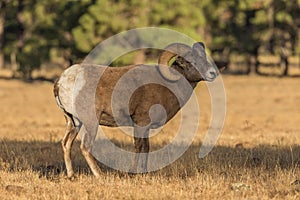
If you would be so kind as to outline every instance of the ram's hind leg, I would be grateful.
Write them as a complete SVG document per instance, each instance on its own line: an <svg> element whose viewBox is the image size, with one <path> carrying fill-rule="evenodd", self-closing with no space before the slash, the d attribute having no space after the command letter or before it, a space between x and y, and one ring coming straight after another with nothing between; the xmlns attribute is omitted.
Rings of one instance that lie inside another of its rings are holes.
<svg viewBox="0 0 300 200"><path fill-rule="evenodd" d="M96 127L94 131L93 128L88 131L87 131L86 127L83 126L81 131L83 131L81 145L80 147L83 155L85 158L93 174L98 178L100 175L100 171L99 167L95 158L91 153L90 151L92 148L92 144L97 133L97 129Z"/></svg>
<svg viewBox="0 0 300 200"><path fill-rule="evenodd" d="M62 141L62 146L64 153L64 159L67 171L67 175L69 178L73 177L74 173L72 165L71 156L71 150L73 142L76 137L78 133L78 132L76 129L70 116L66 115L65 114L66 122L66 130L65 135Z"/></svg>

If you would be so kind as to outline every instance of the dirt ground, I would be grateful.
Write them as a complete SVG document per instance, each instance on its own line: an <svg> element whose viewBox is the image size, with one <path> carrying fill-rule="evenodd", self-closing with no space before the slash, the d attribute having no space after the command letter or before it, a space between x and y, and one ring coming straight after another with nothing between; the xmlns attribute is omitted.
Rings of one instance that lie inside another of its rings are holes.
<svg viewBox="0 0 300 200"><path fill-rule="evenodd" d="M63 159L63 155L60 141L64 135L65 121L61 111L57 107L52 92L53 84L46 82L25 83L17 80L0 80L0 199L300 199L300 105L299 78L286 78L253 76L237 76L223 75L227 98L227 109L225 125L216 146L209 155L202 159L198 158L199 147L205 135L210 118L210 99L205 84L201 83L196 89L201 111L200 126L193 143L186 153L178 160L170 165L160 170L146 174L132 176L101 165L102 175L98 180L92 175L79 149L79 140L74 146L72 153L74 158L73 162L76 172L76 178L72 180L67 179ZM151 144L159 148L165 144L173 137L172 132L180 122L178 115L163 128L162 134L152 140ZM122 146L129 149L133 148L132 139L118 130L106 128L104 132Z"/></svg>

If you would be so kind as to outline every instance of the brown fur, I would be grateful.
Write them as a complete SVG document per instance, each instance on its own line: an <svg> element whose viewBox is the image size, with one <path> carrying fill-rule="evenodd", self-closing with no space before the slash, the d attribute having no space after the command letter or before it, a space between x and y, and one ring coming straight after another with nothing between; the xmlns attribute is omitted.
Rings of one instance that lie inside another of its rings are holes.
<svg viewBox="0 0 300 200"><path fill-rule="evenodd" d="M100 66L100 70L104 70L96 89L95 100L95 105L97 117L100 125L113 127L120 126L134 126L134 142L136 154L135 158L132 163L131 171L136 173L140 153L149 153L149 129L153 128L157 128L163 125L163 122L168 122L180 109L180 104L175 94L167 88L159 84L150 83L139 87L132 95L129 102L129 114L125 114L120 118L124 119L123 124L117 124L114 118L111 106L113 92L117 83L123 75L133 69L144 70L147 76L155 78L159 77L159 80L164 80L158 70L147 70L151 66L139 65L135 65L116 68ZM74 173L72 168L70 150L73 142L79 130L76 129L75 124L72 118L72 114L65 111L62 105L60 106L64 111L67 122L66 134L62 142L67 170L68 176L72 177ZM198 82L205 79L194 67L191 63L185 61L182 57L178 57L171 67L176 70L185 77L192 89L196 86ZM95 159L87 149L91 143L90 135L87 132L82 139L81 149L94 175L99 176L100 172ZM205 56L204 47L197 45L200 49L200 53L191 48L189 59L197 63L200 59L200 67L205 71L209 69L208 63ZM149 116L149 109L156 104L163 106L166 112L166 121L162 120L159 115L157 120L152 122ZM184 95L181 103L185 104L190 97L192 91L186 91L186 86L181 87L183 83L179 81L173 83L173 88L180 91ZM54 86L54 95L59 100L59 79ZM147 158L143 157L142 167L146 172L147 168ZM126 91L127 84L120 86L122 91ZM139 77L132 76L130 80L133 80ZM86 67L81 65L82 68ZM143 77L138 78L143 79Z"/></svg>

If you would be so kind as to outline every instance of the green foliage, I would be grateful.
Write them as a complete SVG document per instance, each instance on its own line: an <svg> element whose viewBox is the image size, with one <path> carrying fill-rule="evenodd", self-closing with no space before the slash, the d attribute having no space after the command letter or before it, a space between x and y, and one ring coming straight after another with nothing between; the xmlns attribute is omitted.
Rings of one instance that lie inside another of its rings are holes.
<svg viewBox="0 0 300 200"><path fill-rule="evenodd" d="M0 7L5 10L4 15L4 34L0 37L1 51L5 56L7 62L15 53L20 70L24 76L28 76L34 69L38 69L42 63L55 60L53 52L57 52L55 56L60 56L72 63L79 59L83 59L85 55L93 49L97 44L110 36L133 28L155 26L170 28L188 35L196 40L204 41L213 53L226 53L227 58L231 54L257 55L259 50L277 53L283 47L299 53L300 0L233 0L229 1L207 0L167 0L163 1L157 0L148 1L144 0L88 0L80 1L58 0L39 1L19 0L4 0ZM141 40L150 40L145 35ZM154 41L161 42L159 38L155 38ZM133 59L135 54L128 56ZM127 59L124 63L130 63Z"/></svg>

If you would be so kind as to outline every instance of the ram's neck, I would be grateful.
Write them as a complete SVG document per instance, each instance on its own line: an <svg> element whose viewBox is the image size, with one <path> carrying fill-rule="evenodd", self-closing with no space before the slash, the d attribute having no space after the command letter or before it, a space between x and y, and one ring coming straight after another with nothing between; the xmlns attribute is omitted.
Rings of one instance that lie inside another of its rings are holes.
<svg viewBox="0 0 300 200"><path fill-rule="evenodd" d="M176 70L185 77L186 77L186 75L184 69L185 66L180 63L176 61L173 61L175 62L171 65L171 69L172 68ZM189 80L186 78L188 82L189 82L193 89L194 88L197 86L198 82L198 81L195 82L194 80L194 82Z"/></svg>

